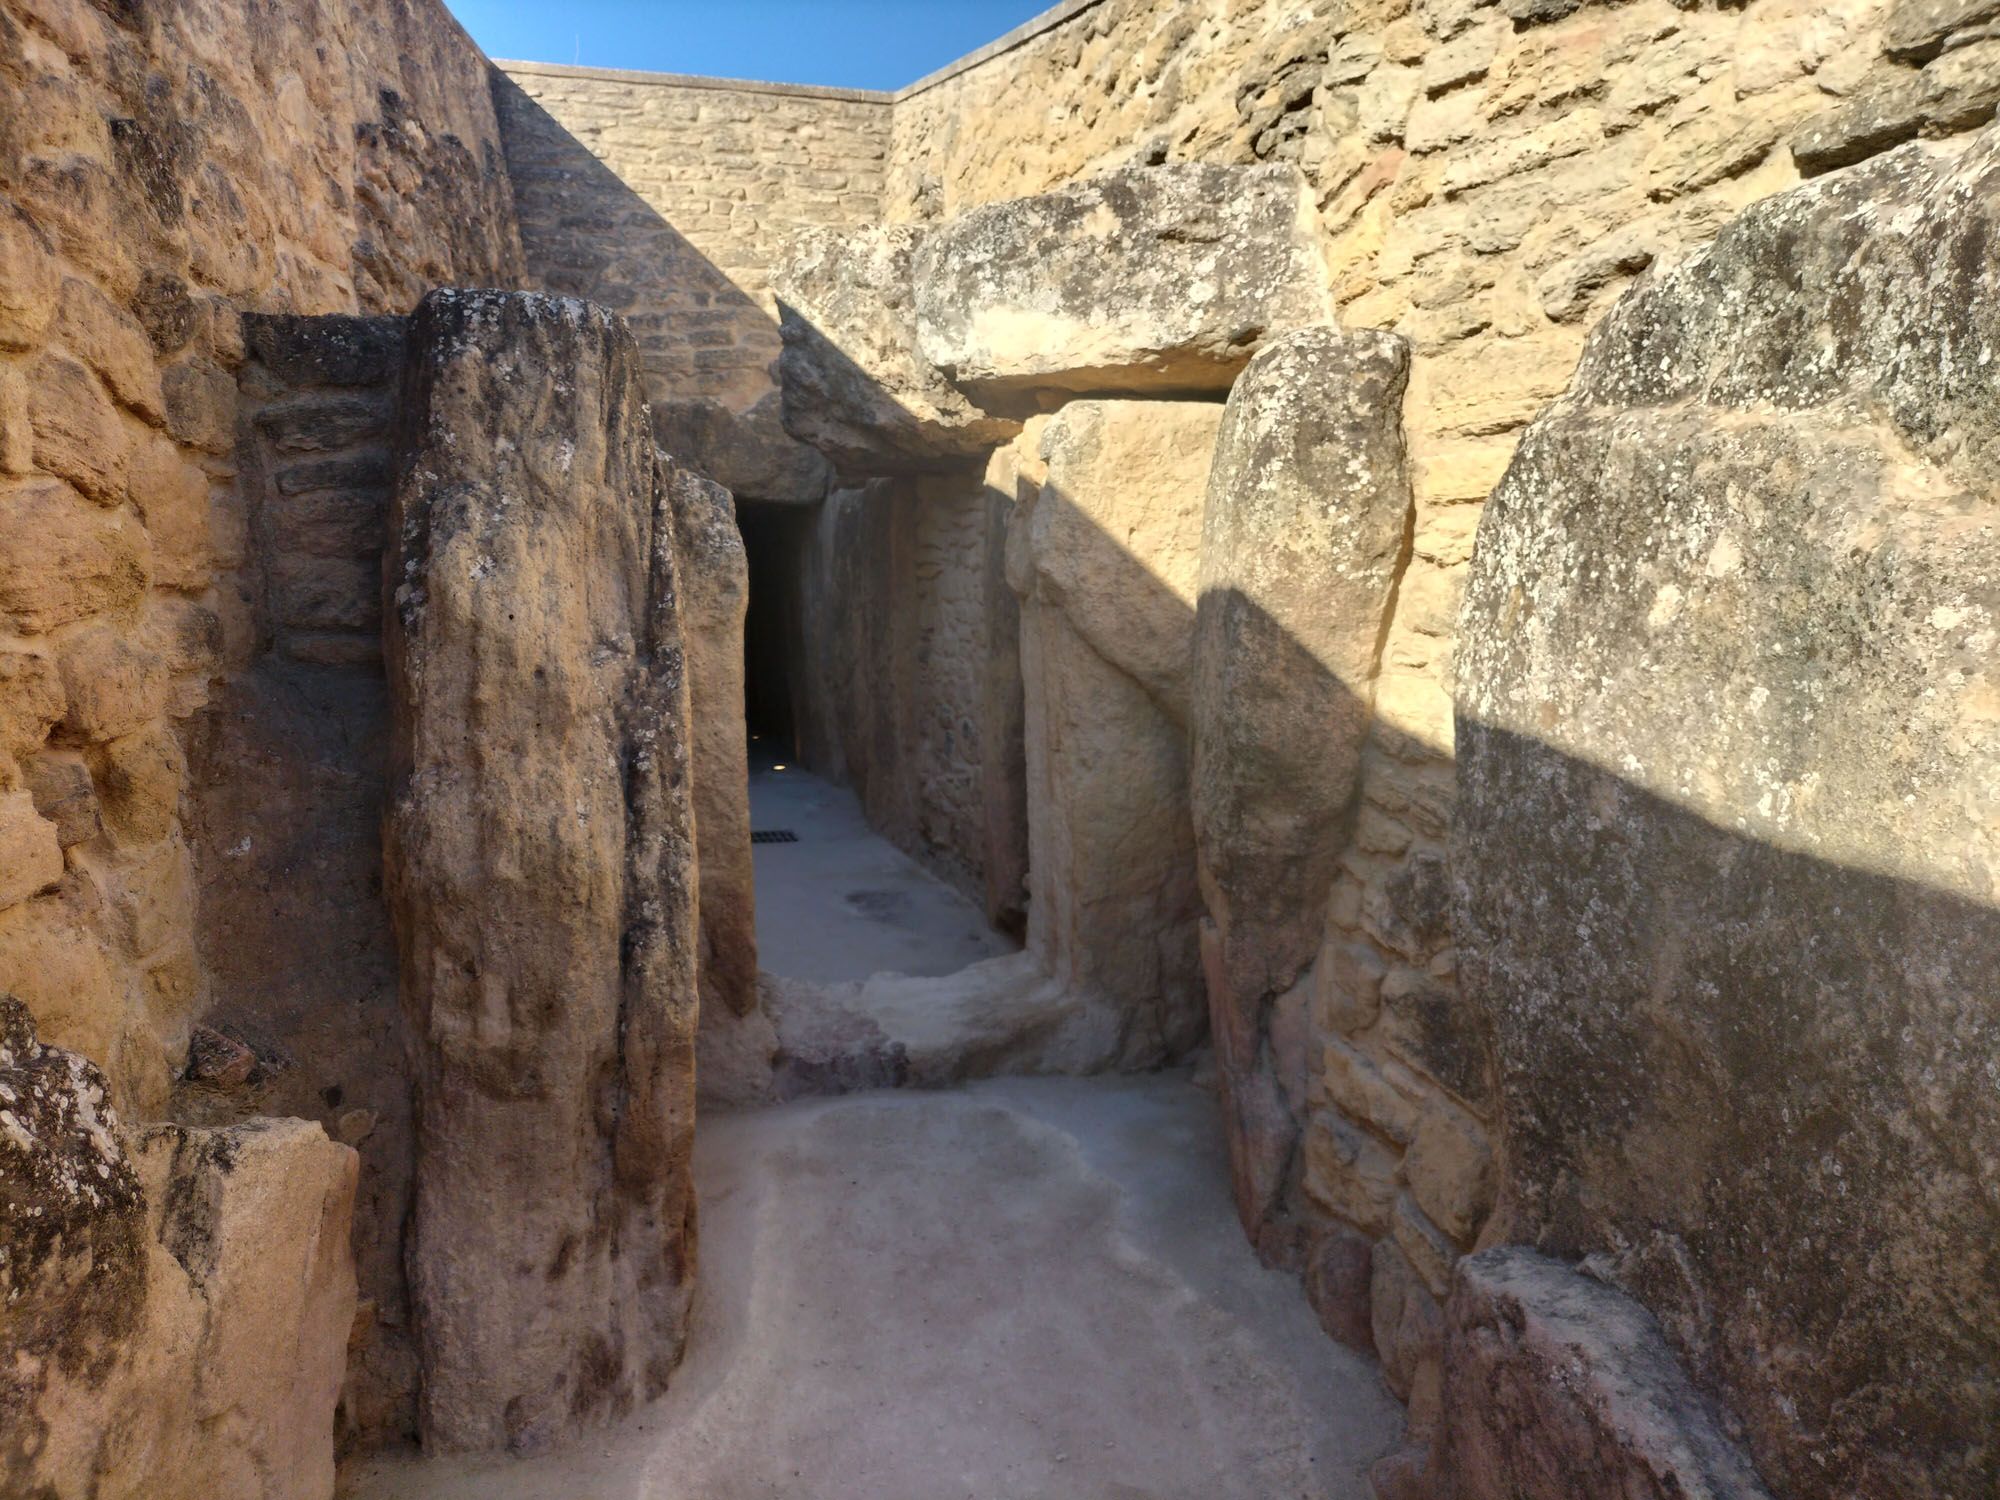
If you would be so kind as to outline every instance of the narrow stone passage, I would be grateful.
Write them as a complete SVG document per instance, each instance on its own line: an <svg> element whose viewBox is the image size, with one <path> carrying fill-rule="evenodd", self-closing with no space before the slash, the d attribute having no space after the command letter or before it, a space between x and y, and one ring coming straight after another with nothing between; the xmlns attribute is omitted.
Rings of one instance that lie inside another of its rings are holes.
<svg viewBox="0 0 2000 1500"><path fill-rule="evenodd" d="M379 1459L352 1466L341 1489L344 1500L862 1500L1059 1500L1344 1500L1365 1495L1368 1464L1395 1446L1403 1419L1372 1365L1322 1334L1293 1276L1261 1267L1235 1227L1214 1101L1178 1072L1138 1078L995 1080L945 1092L869 1093L705 1119L695 1157L704 1240L691 1353L668 1396L601 1440L540 1461Z"/></svg>
<svg viewBox="0 0 2000 1500"><path fill-rule="evenodd" d="M883 973L938 977L1012 950L1013 945L992 930L973 903L936 878L867 825L854 793L790 763L778 761L753 742L750 799L754 830L797 834L797 842L755 845L758 950L763 969L782 978L827 983L861 980Z"/></svg>

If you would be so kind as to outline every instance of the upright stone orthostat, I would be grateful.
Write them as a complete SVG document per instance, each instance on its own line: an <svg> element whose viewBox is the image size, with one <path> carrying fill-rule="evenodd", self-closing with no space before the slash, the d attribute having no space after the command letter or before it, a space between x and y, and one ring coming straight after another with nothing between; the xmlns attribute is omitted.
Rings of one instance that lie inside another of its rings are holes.
<svg viewBox="0 0 2000 1500"><path fill-rule="evenodd" d="M574 299L449 290L426 297L412 323L403 453L393 505L386 640L395 714L386 859L411 1039L417 1158L408 1258L422 1372L420 1419L425 1442L436 1449L538 1449L608 1420L665 1387L684 1340L693 1269L692 1145L697 938L685 681L672 522L631 336L613 315Z"/></svg>
<svg viewBox="0 0 2000 1500"><path fill-rule="evenodd" d="M658 458L671 507L689 679L691 767L699 875L701 1092L705 1101L759 1098L769 1086L774 1033L758 1009L756 910L747 770L744 634L749 588L747 558L730 491L661 453Z"/></svg>
<svg viewBox="0 0 2000 1500"><path fill-rule="evenodd" d="M1567 1259L1601 1252L1618 1282L1652 1310L1694 1377L1736 1414L1762 1475L1777 1494L1957 1497L2000 1487L2000 1199L2000 1097L1993 1071L2000 1044L2000 675L1994 647L2000 623L2000 408L1993 374L2000 333L2000 131L1951 158L1908 147L1753 206L1704 251L1636 288L1595 331L1569 394L1532 427L1484 515L1462 615L1457 674L1460 790L1453 846L1460 976L1493 1025L1505 1112L1501 1221L1509 1236Z"/></svg>
<svg viewBox="0 0 2000 1500"><path fill-rule="evenodd" d="M1411 517L1411 489L1401 424L1408 346L1393 334L1312 328L1284 337L1258 353L1232 390L1217 442L1204 508L1193 695L1193 813L1204 902L1211 1017L1228 1109L1239 1209L1255 1237L1283 1184L1307 1101L1284 1097L1269 1043L1270 1007L1308 969L1322 941L1328 893L1349 836L1377 663Z"/></svg>
<svg viewBox="0 0 2000 1500"><path fill-rule="evenodd" d="M1090 1066L1150 1067L1185 1053L1202 1039L1205 1017L1198 944L1199 905L1188 803L1187 702L1203 493L1221 407L1203 402L1073 402L1049 422L1041 440L1048 474L1030 513L1014 517L1020 545L1010 549L1010 580L1020 593L1030 857L1028 947L1069 990L1096 1043Z"/></svg>

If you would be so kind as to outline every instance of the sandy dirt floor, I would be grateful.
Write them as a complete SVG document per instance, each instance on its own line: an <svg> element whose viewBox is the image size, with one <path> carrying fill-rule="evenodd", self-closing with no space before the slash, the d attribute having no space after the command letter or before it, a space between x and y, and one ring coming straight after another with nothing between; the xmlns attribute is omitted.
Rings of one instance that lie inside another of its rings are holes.
<svg viewBox="0 0 2000 1500"><path fill-rule="evenodd" d="M1214 1102L1179 1073L1134 1078L993 1080L939 1093L883 1091L706 1119L696 1154L702 1202L702 1260L694 1339L671 1393L611 1433L562 1454L527 1462L384 1457L349 1466L343 1500L1280 1500L1361 1500L1368 1463L1395 1446L1402 1419L1373 1366L1320 1332L1294 1277L1259 1267L1233 1219Z"/></svg>

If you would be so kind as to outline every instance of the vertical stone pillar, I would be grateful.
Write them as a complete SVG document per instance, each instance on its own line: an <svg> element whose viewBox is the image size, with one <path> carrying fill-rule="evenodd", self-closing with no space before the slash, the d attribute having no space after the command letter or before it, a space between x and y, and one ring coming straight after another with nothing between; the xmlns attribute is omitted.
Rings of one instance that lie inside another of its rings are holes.
<svg viewBox="0 0 2000 1500"><path fill-rule="evenodd" d="M1062 980L1097 1029L1096 1066L1144 1067L1182 1056L1201 1040L1205 1017L1198 949L1199 904L1189 812L1186 715L1191 674L1195 579L1205 481L1222 407L1209 402L1090 400L1068 403L1042 430L1046 480L1024 518L1013 578L1021 594L1025 761L1030 847L1027 946Z"/></svg>
<svg viewBox="0 0 2000 1500"><path fill-rule="evenodd" d="M612 315L574 299L444 290L426 298L412 321L405 419L386 578L386 644L395 719L385 860L409 1025L417 1152L408 1260L421 1366L420 1428L438 1450L548 1447L663 1390L683 1343L693 1269L692 1139L696 937L685 679L671 526L632 336Z"/></svg>
<svg viewBox="0 0 2000 1500"><path fill-rule="evenodd" d="M1328 895L1350 832L1378 657L1405 545L1412 500L1401 422L1409 350L1396 335L1320 327L1289 334L1258 352L1232 391L1217 441L1203 516L1192 704L1193 814L1206 919L1204 942L1213 1032L1222 1074L1239 1211L1254 1239L1273 1210L1298 1139L1300 1069L1281 1067L1270 1038L1273 1006L1311 964L1324 936Z"/></svg>
<svg viewBox="0 0 2000 1500"><path fill-rule="evenodd" d="M699 876L701 1089L704 1099L735 1100L758 1097L767 1087L775 1035L768 1020L757 1013L757 946L748 777L744 637L749 594L748 559L729 490L662 454L660 458L673 523L690 685L693 794Z"/></svg>

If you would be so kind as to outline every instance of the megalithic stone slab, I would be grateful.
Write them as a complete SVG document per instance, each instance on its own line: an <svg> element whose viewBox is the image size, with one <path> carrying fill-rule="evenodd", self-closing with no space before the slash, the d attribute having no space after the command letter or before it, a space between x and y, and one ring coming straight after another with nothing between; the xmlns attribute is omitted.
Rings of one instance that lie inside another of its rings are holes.
<svg viewBox="0 0 2000 1500"><path fill-rule="evenodd" d="M736 524L733 498L725 488L661 454L660 463L671 506L693 718L690 730L700 872L701 975L703 997L740 1016L756 1003L755 903L751 856L743 640L749 586L746 550Z"/></svg>
<svg viewBox="0 0 2000 1500"><path fill-rule="evenodd" d="M2000 613L2000 409L1993 372L2000 320L2000 134L1990 129L1953 157L1906 147L1750 207L1705 249L1637 284L1594 331L1568 394L1531 426L1483 514L1460 621L1457 672L1459 784L1452 848L1458 969L1468 999L1491 1020L1505 1114L1500 1215L1511 1237L1568 1260L1600 1252L1737 1421L1759 1470L1778 1494L1943 1497L2000 1493L1999 1100L1993 1068L2000 1051L2000 673L1994 648Z"/></svg>
<svg viewBox="0 0 2000 1500"><path fill-rule="evenodd" d="M1279 333L1333 320L1333 303L1311 195L1302 176L1289 165L1235 166L1187 163L1122 169L1039 196L987 205L944 223L917 247L913 262L918 347L924 359L980 401L1044 391L1115 393L1225 391L1258 346Z"/></svg>
<svg viewBox="0 0 2000 1500"><path fill-rule="evenodd" d="M1273 1066L1263 1033L1271 1002L1295 983L1321 945L1328 894L1349 835L1380 647L1411 520L1411 485L1401 424L1409 349L1396 335L1315 327L1284 336L1259 352L1232 390L1218 436L1204 507L1194 656L1192 805L1203 896L1210 920L1210 1010L1226 1091L1244 1151L1279 1159L1240 1163L1260 1184L1278 1181L1297 1129L1274 1129L1271 1080L1253 1084L1251 1074ZM1239 1200L1255 1211L1268 1195L1239 1180Z"/></svg>
<svg viewBox="0 0 2000 1500"><path fill-rule="evenodd" d="M698 870L700 1025L699 1084L703 1100L728 1101L758 1098L768 1089L775 1032L758 1010L758 964L748 776L744 635L749 589L747 553L737 525L734 499L727 489L662 453L660 459L673 519L691 702L690 744Z"/></svg>
<svg viewBox="0 0 2000 1500"><path fill-rule="evenodd" d="M1615 1289L1530 1250L1505 1246L1461 1261L1446 1312L1445 1492L1466 1500L1571 1500L1582 1495L1614 1495L1639 1500L1770 1500L1770 1493L1673 1357L1657 1323L1640 1304Z"/></svg>
<svg viewBox="0 0 2000 1500"><path fill-rule="evenodd" d="M778 363L784 425L793 437L816 446L845 473L874 475L922 472L962 467L1018 434L1021 423L984 412L925 360L919 348L912 284L912 259L926 232L914 226L884 226L845 231L811 228L795 234L775 275L784 350Z"/></svg>
<svg viewBox="0 0 2000 1500"><path fill-rule="evenodd" d="M416 1126L415 1198L407 1253L421 1364L420 1422L426 1446L442 1450L545 1448L662 1391L682 1349L695 1255L691 1179L696 938L686 685L672 526L632 336L612 314L573 299L442 290L420 304L411 326L405 423L387 567L387 651L395 716L385 860L409 1026Z"/></svg>

